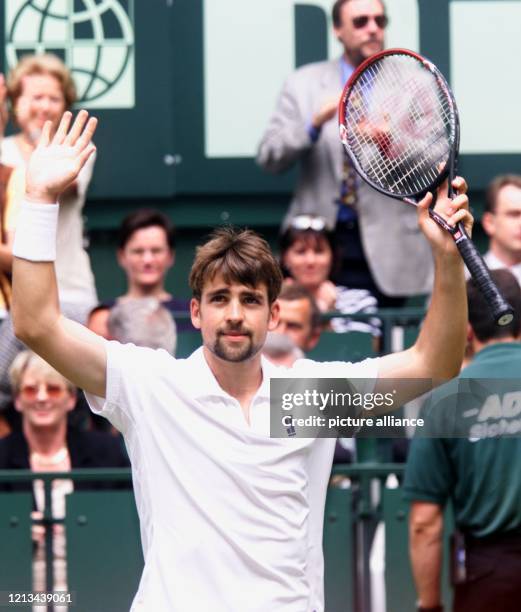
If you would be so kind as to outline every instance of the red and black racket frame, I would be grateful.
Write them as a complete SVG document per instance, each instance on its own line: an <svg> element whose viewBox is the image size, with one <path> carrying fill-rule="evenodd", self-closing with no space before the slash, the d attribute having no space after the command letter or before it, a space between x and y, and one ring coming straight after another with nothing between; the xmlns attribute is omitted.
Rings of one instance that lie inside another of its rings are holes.
<svg viewBox="0 0 521 612"><path fill-rule="evenodd" d="M359 176L374 189L387 196L415 205L430 191L435 196L437 188L448 178L448 194L451 199L455 196L452 184L456 171L460 139L460 131L459 116L454 96L446 80L434 64L415 52L400 47L382 51L365 60L353 73L345 85L338 107L338 115L341 137L345 150ZM450 138L451 148L446 165L429 187L416 193L392 193L382 188L369 178L347 144L346 106L354 85L367 68L389 55L405 55L413 57L432 73L445 94L450 106L452 115ZM488 268L481 255L467 233L462 223L450 226L445 219L433 210L435 198L429 210L430 215L440 226L451 234L472 277L489 304L491 316L499 326L506 326L512 321L514 314L513 309L503 297L492 279Z"/></svg>

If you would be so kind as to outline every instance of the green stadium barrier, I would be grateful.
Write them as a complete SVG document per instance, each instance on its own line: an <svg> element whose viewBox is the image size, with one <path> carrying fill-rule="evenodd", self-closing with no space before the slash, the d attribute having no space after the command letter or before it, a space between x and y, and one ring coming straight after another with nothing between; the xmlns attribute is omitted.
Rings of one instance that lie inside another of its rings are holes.
<svg viewBox="0 0 521 612"><path fill-rule="evenodd" d="M310 359L318 361L348 361L355 362L375 355L373 348L373 338L371 334L360 332L337 333L329 331L326 331L321 334L318 344L305 355Z"/></svg>
<svg viewBox="0 0 521 612"><path fill-rule="evenodd" d="M385 594L388 612L412 612L415 608L415 595L408 553L407 504L403 501L401 489L382 488L380 499L374 500L371 492L375 481L384 482L389 474L402 475L404 465L371 463L334 467L333 474L340 477L341 486L329 486L326 503L323 536L325 572L325 595L327 612L357 612L368 607L360 608L355 597L364 597L370 575L361 576L360 567L366 568L374 525L383 520L385 527ZM137 588L143 564L138 521L132 492L126 490L104 491L73 492L67 499L65 521L49 518L47 525L65 522L67 538L68 588L76 594L76 612L122 612L128 610ZM31 494L5 493L0 496L0 540L2 544L0 559L0 590L31 590L32 543L30 530ZM24 470L0 471L0 481L17 482L42 478L49 493L52 480L66 477L75 480L129 480L130 470L76 470L65 473L34 473ZM447 605L451 601L447 573L448 562L445 554L443 581L444 600ZM444 552L448 552L448 535L453 524L450 515L446 514ZM366 539L362 547L356 542L361 531ZM348 488L341 488L348 478L352 485ZM380 612L373 607L372 612Z"/></svg>
<svg viewBox="0 0 521 612"><path fill-rule="evenodd" d="M32 590L32 554L31 521L30 514L33 509L33 499L31 493L0 493L0 591L9 591L26 592Z"/></svg>
<svg viewBox="0 0 521 612"><path fill-rule="evenodd" d="M386 488L383 492L382 505L382 510L385 527L385 566L386 600L387 612L416 612L416 594L412 577L408 551L408 505L402 500L402 493L400 489L390 489Z"/></svg>
<svg viewBox="0 0 521 612"><path fill-rule="evenodd" d="M355 574L354 569L354 546L353 535L354 523L352 489L345 489L333 486L329 488L325 508L323 544L324 548L325 590L325 609L329 612L356 612L352 606L353 599Z"/></svg>
<svg viewBox="0 0 521 612"><path fill-rule="evenodd" d="M419 327L407 327L404 332L404 349L412 347L415 343L419 333Z"/></svg>
<svg viewBox="0 0 521 612"><path fill-rule="evenodd" d="M138 587L143 565L143 560L139 532L139 523L132 491L82 491L68 494L66 504L67 563L68 590L76 594L75 612L127 612L130 608L133 597Z"/></svg>

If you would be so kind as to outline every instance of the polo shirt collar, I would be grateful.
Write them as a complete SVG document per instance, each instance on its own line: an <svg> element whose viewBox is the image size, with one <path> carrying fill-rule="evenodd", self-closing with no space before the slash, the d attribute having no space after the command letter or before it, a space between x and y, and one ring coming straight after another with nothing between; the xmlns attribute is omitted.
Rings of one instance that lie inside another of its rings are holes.
<svg viewBox="0 0 521 612"><path fill-rule="evenodd" d="M222 389L211 370L204 356L203 347L200 347L187 358L186 362L191 373L195 374L195 383L190 394L194 399L203 399L209 397L219 397L229 399L232 397ZM263 356L261 358L261 365L263 376L262 382L254 396L254 400L258 398L265 400L269 400L270 394L270 378L276 375L277 368Z"/></svg>

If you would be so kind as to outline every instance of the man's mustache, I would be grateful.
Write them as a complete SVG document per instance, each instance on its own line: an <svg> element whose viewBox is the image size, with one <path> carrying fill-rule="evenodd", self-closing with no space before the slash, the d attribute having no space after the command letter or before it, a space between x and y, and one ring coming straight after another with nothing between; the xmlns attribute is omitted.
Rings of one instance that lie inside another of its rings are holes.
<svg viewBox="0 0 521 612"><path fill-rule="evenodd" d="M229 326L225 328L224 329L218 330L217 335L221 336L233 333L240 335L245 335L249 337L252 335L250 331L240 326Z"/></svg>

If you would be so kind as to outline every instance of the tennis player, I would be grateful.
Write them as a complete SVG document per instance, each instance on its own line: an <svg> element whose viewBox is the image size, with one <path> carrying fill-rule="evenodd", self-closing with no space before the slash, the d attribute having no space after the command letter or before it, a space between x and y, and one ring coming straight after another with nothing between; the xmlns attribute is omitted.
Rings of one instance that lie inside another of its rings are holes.
<svg viewBox="0 0 521 612"><path fill-rule="evenodd" d="M278 368L260 357L267 331L276 328L281 274L266 242L253 232L224 229L198 249L190 275L192 322L202 332L203 346L186 360L177 360L164 352L106 341L60 314L54 267L58 195L71 183L94 150L91 140L97 121L81 110L73 124L70 112L65 114L52 141L48 123L27 167L26 196L15 240L13 319L17 336L87 394L92 410L107 417L123 433L132 463L134 486L146 566L131 610L177 612L208 610L215 612L323 612L322 526L326 491L335 441L330 439L269 438L269 379L275 377L375 378L377 388L391 378L398 393L397 404L410 399L410 389L397 378L447 379L458 373L465 345L467 316L463 266L452 238L428 217L429 194L419 206L419 223L432 248L437 271L430 309L415 345L406 351L357 363L299 361L290 369ZM463 220L469 233L472 225L464 180L458 177L453 184L460 194L452 203L440 190L436 207L452 224Z"/></svg>

